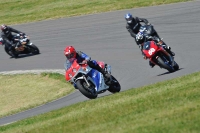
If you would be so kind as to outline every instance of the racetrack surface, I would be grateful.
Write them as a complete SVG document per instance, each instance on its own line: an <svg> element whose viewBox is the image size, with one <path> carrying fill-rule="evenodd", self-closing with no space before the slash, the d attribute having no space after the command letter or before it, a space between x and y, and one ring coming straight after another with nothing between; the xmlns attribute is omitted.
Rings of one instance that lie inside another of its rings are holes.
<svg viewBox="0 0 200 133"><path fill-rule="evenodd" d="M96 60L101 60L111 65L112 69L112 73L119 81L121 83L122 91L132 88L134 88L174 78L195 72L200 71L200 53L199 55L200 47L199 41L200 37L200 0L195 0L197 1L165 5L139 8L135 9L117 11L113 12L83 16L53 20L49 20L19 25L14 25L13 27L25 32L31 37L31 41L39 47L41 54L33 56L16 59L10 58L4 51L2 46L0 50L0 58L1 62L0 67L0 72L18 70L64 69L65 58L63 54L64 48L68 45L73 45L76 49L84 52ZM147 60L143 60L141 53L133 38L130 36L125 27L124 14L129 12L140 17L147 18L151 24L152 23L159 34L168 45L172 47L172 51L176 52L175 61L180 65L180 70L173 73L168 73L165 69L161 69L157 66L150 68ZM67 96L41 106L11 116L5 117L0 119L0 125L10 123L22 119L43 113L79 102L89 100L77 91ZM100 97L108 95L112 93L106 92L98 96Z"/></svg>

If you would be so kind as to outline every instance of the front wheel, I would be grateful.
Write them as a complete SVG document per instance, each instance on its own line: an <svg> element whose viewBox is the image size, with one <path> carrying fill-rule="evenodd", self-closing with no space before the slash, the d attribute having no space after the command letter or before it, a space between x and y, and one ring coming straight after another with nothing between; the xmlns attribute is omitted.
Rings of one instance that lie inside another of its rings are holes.
<svg viewBox="0 0 200 133"><path fill-rule="evenodd" d="M88 87L87 82L86 84L85 80L81 79L79 80L77 80L76 85L80 92L85 96L90 99L94 99L97 98L98 95L94 87Z"/></svg>
<svg viewBox="0 0 200 133"><path fill-rule="evenodd" d="M112 77L112 82L108 89L108 91L110 91L112 93L120 92L121 88L121 85L120 84L115 77L111 75Z"/></svg>
<svg viewBox="0 0 200 133"><path fill-rule="evenodd" d="M179 69L179 65L174 61L174 69L177 70Z"/></svg>
<svg viewBox="0 0 200 133"><path fill-rule="evenodd" d="M157 58L159 66L162 68L166 69L170 72L174 72L174 68L170 66L169 61L167 60L163 57L158 57L158 60Z"/></svg>
<svg viewBox="0 0 200 133"><path fill-rule="evenodd" d="M31 44L30 46L29 44L30 52L33 54L39 54L40 52L37 46L33 44Z"/></svg>

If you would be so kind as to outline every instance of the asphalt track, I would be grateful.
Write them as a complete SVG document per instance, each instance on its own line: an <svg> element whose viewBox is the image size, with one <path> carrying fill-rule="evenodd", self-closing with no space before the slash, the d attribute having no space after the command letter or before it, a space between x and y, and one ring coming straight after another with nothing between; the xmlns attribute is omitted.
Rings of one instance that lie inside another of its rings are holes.
<svg viewBox="0 0 200 133"><path fill-rule="evenodd" d="M165 5L148 7L126 10L105 13L53 20L49 20L19 25L14 25L14 28L20 29L30 35L32 41L39 47L41 54L39 55L28 57L24 57L17 59L10 58L4 51L2 46L0 50L0 72L5 71L19 70L52 69L64 69L63 63L65 62L65 58L63 55L63 49L68 45L73 45L77 50L81 50L93 58L92 59L105 61L112 66L112 73L119 81L122 87L122 91L132 88L134 88L174 78L195 72L200 71L200 45L199 41L200 37L200 1L196 0L196 1ZM175 60L180 65L180 70L173 73L169 73L165 70L158 67L150 68L147 61L143 59L141 53L135 43L133 38L130 36L125 27L124 14L129 12L137 16L147 18L154 26L161 37L163 37L165 42L172 47L172 50L176 53ZM89 100L77 91L75 93L39 107L22 112L11 116L5 117L0 119L0 125L6 124L53 110L79 102ZM112 94L108 92L98 96L100 97Z"/></svg>

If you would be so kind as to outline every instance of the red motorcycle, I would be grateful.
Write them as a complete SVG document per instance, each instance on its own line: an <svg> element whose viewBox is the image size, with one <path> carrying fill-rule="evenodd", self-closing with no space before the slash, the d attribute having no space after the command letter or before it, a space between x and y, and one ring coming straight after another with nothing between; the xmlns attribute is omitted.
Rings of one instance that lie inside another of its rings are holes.
<svg viewBox="0 0 200 133"><path fill-rule="evenodd" d="M115 77L111 75L111 80L109 84L106 83L106 81L103 76L100 72L96 70L91 68L86 64L77 63L77 60L75 59L70 59L70 61L68 60L66 61L65 66L66 73L65 76L66 80L73 84L74 84L75 88L79 90L83 95L91 99L95 99L98 95L99 94L104 92L107 90L113 93L119 92L121 89L121 87L119 83L115 78ZM111 66L102 62L97 62L99 65L101 67L106 71L111 74Z"/></svg>
<svg viewBox="0 0 200 133"><path fill-rule="evenodd" d="M179 65L175 62L173 57L163 48L161 44L163 43L162 40L161 41L157 43L153 41L148 41L144 43L142 51L144 53L145 57L143 58L148 59L154 64L157 65L161 68L167 69L169 72L173 72L179 69Z"/></svg>

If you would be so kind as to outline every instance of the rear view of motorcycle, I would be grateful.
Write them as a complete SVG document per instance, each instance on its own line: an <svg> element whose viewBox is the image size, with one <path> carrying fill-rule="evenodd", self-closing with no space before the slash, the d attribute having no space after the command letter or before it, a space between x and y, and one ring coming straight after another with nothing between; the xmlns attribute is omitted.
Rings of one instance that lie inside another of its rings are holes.
<svg viewBox="0 0 200 133"><path fill-rule="evenodd" d="M87 64L79 64L76 59L72 59L74 60L68 61L65 64L65 69L66 71L65 76L66 80L73 84L75 88L79 90L83 95L90 99L94 99L97 98L98 94L103 93L108 90L109 91L112 93L116 93L120 91L121 89L121 87L119 83L115 77L111 75L111 78L108 84L106 80L105 80L102 74L98 71L89 67ZM102 62L98 62L99 65L106 71L111 74L111 66Z"/></svg>
<svg viewBox="0 0 200 133"><path fill-rule="evenodd" d="M25 35L26 34L20 35L22 34L16 34L13 39L13 44L15 44L14 46L10 46L12 47L14 56L17 57L21 54L31 54L35 55L40 53L40 52L37 46L31 42L29 36ZM7 54L11 56L13 55L9 52L9 47L10 47L9 45L5 43L5 42L1 37L0 42L0 44L3 45L4 45L4 49Z"/></svg>

